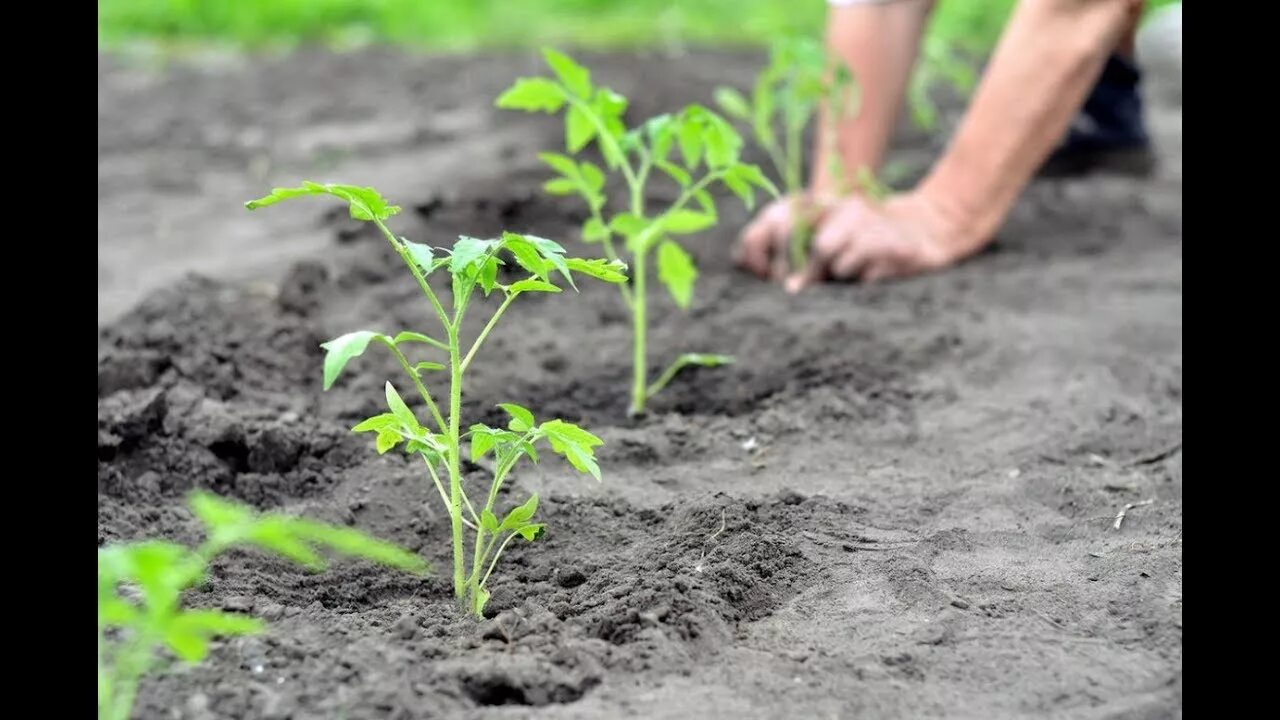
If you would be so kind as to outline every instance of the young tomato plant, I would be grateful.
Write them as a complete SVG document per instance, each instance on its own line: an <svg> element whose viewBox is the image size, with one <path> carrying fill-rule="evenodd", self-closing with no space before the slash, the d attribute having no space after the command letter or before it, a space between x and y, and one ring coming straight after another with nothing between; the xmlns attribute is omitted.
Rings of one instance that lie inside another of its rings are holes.
<svg viewBox="0 0 1280 720"><path fill-rule="evenodd" d="M690 306L698 272L690 256L674 238L699 232L717 224L716 206L708 188L719 182L739 196L748 207L753 207L756 187L777 195L776 189L758 167L739 161L741 138L726 119L701 105L690 105L677 114L659 115L630 130L622 120L629 101L611 89L593 84L589 70L556 50L542 52L555 77L520 78L495 101L500 108L553 114L564 110L567 154L544 153L539 156L558 175L543 186L552 195L580 195L591 214L581 230L584 242L601 244L607 257L615 261L623 257L613 239L620 238L632 269L630 285L619 286L633 320L633 362L630 414L643 414L647 401L664 388L679 371L691 365L714 366L733 362L727 355L684 353L650 383L646 349L649 263L656 252L657 276L680 309ZM620 213L606 208L606 174L593 162L571 158L595 142L608 170L626 183L628 205ZM680 189L678 197L666 207L650 208L646 202L646 186L656 171L672 179Z"/></svg>
<svg viewBox="0 0 1280 720"><path fill-rule="evenodd" d="M98 720L128 720L140 679L160 663L159 650L164 649L192 665L205 657L211 637L256 634L266 627L258 618L210 609L189 610L181 608L181 593L204 582L209 564L218 555L234 547L249 546L273 552L317 572L326 567L318 548L369 560L417 574L426 573L427 565L411 552L353 530L277 513L259 513L251 508L201 492L192 496L191 507L206 528L206 541L196 549L166 541L152 540L106 546L98 550Z"/></svg>
<svg viewBox="0 0 1280 720"><path fill-rule="evenodd" d="M488 336L511 304L525 293L559 293L562 289L553 282L557 274L575 289L573 272L613 283L624 283L626 266L615 260L567 258L561 245L547 239L507 232L499 239L460 238L451 250L441 250L395 236L384 222L399 211L371 188L308 182L297 188L277 188L268 196L246 203L250 210L300 196L329 195L347 202L353 218L374 223L409 269L440 324L444 339L406 330L393 336L365 330L352 332L325 343L324 388L328 390L351 359L362 354L373 341L385 346L401 365L431 417L424 426L390 381L384 385L388 411L362 421L352 431L373 433L379 454L403 444L403 451L421 457L451 520L454 592L463 608L479 617L490 595L486 585L502 552L516 536L532 541L541 535L544 525L532 521L539 501L536 494L498 519L498 492L521 456L537 462L536 444L543 440L575 469L601 480L593 449L603 442L589 431L558 419L537 422L530 411L513 403L500 405L511 418L505 430L474 423L464 432L461 414L464 375ZM494 453L494 473L482 503L473 501L463 486L461 464L463 440L469 441L472 462ZM496 289L503 299L467 350L461 339L462 324L478 290L489 297ZM448 404L442 410L423 378L436 371L448 375ZM448 310L426 278L442 268L450 275L452 300ZM505 252L528 277L504 286L496 278ZM443 355L441 361L410 362L404 348L422 345ZM473 534L470 570L467 566L464 533L468 528ZM444 466L448 484L441 481L439 467Z"/></svg>
<svg viewBox="0 0 1280 720"><path fill-rule="evenodd" d="M729 115L749 125L754 140L768 156L787 196L797 203L792 216L802 220L794 224L788 252L791 266L797 270L806 263L812 236L811 222L804 221L805 213L800 205L805 185L803 174L803 134L814 114L820 111L824 124L819 136L823 144L819 156L826 162L838 196L847 193L849 181L837 147L836 120L856 114L859 100L858 88L850 71L843 63L831 64L821 44L804 37L777 41L771 49L769 63L758 76L749 100L738 91L727 87L717 88L715 95L718 104ZM866 187L871 169L860 167L856 179Z"/></svg>

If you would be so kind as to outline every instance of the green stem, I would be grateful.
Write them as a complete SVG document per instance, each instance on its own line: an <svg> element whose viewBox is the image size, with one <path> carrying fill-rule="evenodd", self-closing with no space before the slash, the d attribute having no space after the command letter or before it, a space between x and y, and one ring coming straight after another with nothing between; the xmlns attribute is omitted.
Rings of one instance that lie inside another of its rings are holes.
<svg viewBox="0 0 1280 720"><path fill-rule="evenodd" d="M444 503L447 511L450 506L450 499L437 473L428 458L424 455L422 455L425 464L436 488ZM464 491L462 498L468 509L474 519L474 523L463 518L463 524L474 530L478 526L479 518Z"/></svg>
<svg viewBox="0 0 1280 720"><path fill-rule="evenodd" d="M438 298L427 282L425 277L414 260L409 254L407 249L381 221L374 217L374 222L405 263L417 281L422 291L434 308L442 324L447 327L450 323L448 316Z"/></svg>
<svg viewBox="0 0 1280 720"><path fill-rule="evenodd" d="M449 442L448 467L450 486L449 511L451 522L454 565L454 582L455 594L460 602L465 598L464 558L462 512L462 482L460 468L460 426L462 383L462 367L459 350L458 327L449 323L447 329L450 348L450 368L451 376L448 432Z"/></svg>
<svg viewBox="0 0 1280 720"><path fill-rule="evenodd" d="M512 531L504 540L492 557L487 570L484 576L477 585L477 587L484 587L496 566L497 562L501 555L505 550L507 546L518 533Z"/></svg>
<svg viewBox="0 0 1280 720"><path fill-rule="evenodd" d="M685 358L681 357L672 363L653 383L649 385L646 393L649 398L654 396L668 385L677 375L682 370L689 364Z"/></svg>
<svg viewBox="0 0 1280 720"><path fill-rule="evenodd" d="M634 265L632 273L633 287L633 300L631 308L633 319L633 369L632 396L629 413L633 418L644 413L646 401L647 370L646 347L647 319L646 267L649 248L647 243L634 249ZM642 218L644 213L643 187L639 185L631 185L631 212L638 218Z"/></svg>
<svg viewBox="0 0 1280 720"><path fill-rule="evenodd" d="M517 292L508 294L493 316L490 319L477 338L474 342L462 363L462 371L465 372L480 347L503 314L510 305L520 293Z"/></svg>
<svg viewBox="0 0 1280 720"><path fill-rule="evenodd" d="M391 340L383 340L384 344L389 348L407 374L411 377L420 395L427 405L440 431L447 432L447 425L432 396L421 380L416 370L410 365L408 359Z"/></svg>

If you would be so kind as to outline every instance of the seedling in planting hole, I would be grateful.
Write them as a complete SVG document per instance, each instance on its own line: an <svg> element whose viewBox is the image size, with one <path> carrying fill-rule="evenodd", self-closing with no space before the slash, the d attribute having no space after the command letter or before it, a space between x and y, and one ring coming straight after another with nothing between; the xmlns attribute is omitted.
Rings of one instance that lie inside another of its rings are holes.
<svg viewBox="0 0 1280 720"><path fill-rule="evenodd" d="M567 154L543 153L538 156L558 174L543 186L550 195L580 195L591 213L583 226L582 239L589 243L600 243L609 259L621 260L613 237L622 237L632 270L632 284L619 286L633 321L633 367L630 414L643 414L647 401L662 389L686 366L719 366L733 361L725 355L685 353L650 383L646 351L648 264L656 250L657 274L680 309L690 306L698 272L689 254L672 237L700 232L717 224L716 205L707 188L718 182L726 186L752 208L757 187L777 196L776 189L758 167L738 161L742 140L726 119L701 105L690 105L676 115L662 114L630 130L622 120L629 101L609 88L593 85L589 70L556 50L542 52L555 77L520 78L495 101L499 108L554 114L564 109ZM609 171L624 179L630 203L623 212L606 211L605 172L592 162L572 159L594 141ZM681 188L678 196L667 208L647 209L645 191L655 169L670 178Z"/></svg>
<svg viewBox="0 0 1280 720"><path fill-rule="evenodd" d="M388 412L366 419L352 430L375 433L375 446L380 455L403 443L403 452L421 457L451 519L455 595L464 609L480 616L490 595L486 585L502 552L517 535L531 541L542 535L543 524L532 522L538 503L537 495L498 518L497 493L521 456L539 461L535 444L544 439L577 470L601 479L593 450L603 442L589 431L558 419L538 423L530 411L513 403L499 406L511 417L506 430L473 423L464 433L461 415L464 375L483 343L510 305L526 292L557 293L556 273L574 288L573 272L613 283L626 282L625 265L615 260L566 258L562 246L548 239L507 232L499 239L462 238L448 251L396 237L383 222L400 211L371 188L308 182L297 188L277 188L268 196L246 203L250 210L300 196L331 195L348 203L353 218L374 223L409 269L441 325L444 340L408 330L392 336L370 331L352 332L325 343L324 388L328 390L351 359L362 354L372 341L386 346L410 378L431 416L425 427L389 381L384 385ZM473 463L492 451L497 464L483 504L475 504L462 485L461 446L468 439ZM460 334L464 318L478 289L487 297L497 289L504 298L465 353ZM442 411L423 378L433 372L449 373L448 406ZM448 311L426 279L441 268L451 276L452 302ZM496 280L503 251L529 276L506 286ZM410 362L403 349L420 345L446 355L441 361ZM470 571L465 566L464 527L474 533ZM446 467L448 487L441 481L438 467Z"/></svg>
<svg viewBox="0 0 1280 720"><path fill-rule="evenodd" d="M184 610L181 606L181 593L205 582L208 567L215 557L234 547L256 547L290 559L316 572L326 568L319 548L418 574L425 574L428 566L412 552L353 530L277 513L264 513L201 491L191 496L191 508L206 528L206 541L196 549L167 541L155 540L109 545L98 550L98 720L128 720L140 680L160 663L162 649L189 663L199 663L207 654L211 637L257 634L265 630L264 622L251 616L211 609Z"/></svg>
<svg viewBox="0 0 1280 720"><path fill-rule="evenodd" d="M771 49L770 60L755 81L750 101L735 89L724 87L716 89L716 101L726 113L750 125L752 136L769 157L788 197L795 203L793 230L789 246L789 260L794 270L806 264L812 237L812 220L801 203L805 184L802 174L803 154L803 134L813 115L825 106L824 126L819 135L823 143L820 155L826 161L838 196L848 192L848 180L837 146L835 120L856 114L859 102L858 87L848 67L842 63L831 64L821 44L803 37L777 41ZM860 168L856 179L866 187L871 174L869 168Z"/></svg>

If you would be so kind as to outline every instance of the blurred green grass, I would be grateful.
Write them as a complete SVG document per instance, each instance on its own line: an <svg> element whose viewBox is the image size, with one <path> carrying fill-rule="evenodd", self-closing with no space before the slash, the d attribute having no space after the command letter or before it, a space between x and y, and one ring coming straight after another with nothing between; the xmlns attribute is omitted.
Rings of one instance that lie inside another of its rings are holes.
<svg viewBox="0 0 1280 720"><path fill-rule="evenodd" d="M139 42L156 43L172 48L213 43L247 49L287 48L307 42L343 48L379 42L433 50L521 49L548 44L588 48L714 46L760 46L783 34L820 34L827 4L818 0L99 0L98 47L108 49ZM993 46L1015 0L941 0L931 23L930 36L980 53ZM1148 6L1166 5L1177 0L1148 0Z"/></svg>

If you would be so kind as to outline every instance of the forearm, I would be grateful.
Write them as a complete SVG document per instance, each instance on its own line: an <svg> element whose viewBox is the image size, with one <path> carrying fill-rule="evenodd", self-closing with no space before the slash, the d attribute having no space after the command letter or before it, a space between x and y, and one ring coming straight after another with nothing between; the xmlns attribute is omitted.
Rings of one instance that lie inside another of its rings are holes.
<svg viewBox="0 0 1280 720"><path fill-rule="evenodd" d="M861 100L855 115L830 122L825 108L817 131L812 168L811 189L817 195L836 194L839 179L831 176L827 152L832 149L840 155L847 185L855 179L861 166L876 172L882 162L893 133L919 49L920 39L934 0L891 0L880 2L831 5L827 26L827 48L833 57L844 62L852 72ZM834 148L829 132L835 127Z"/></svg>
<svg viewBox="0 0 1280 720"><path fill-rule="evenodd" d="M1003 222L1023 188L1065 132L1109 55L1125 30L1141 0L1021 0L948 150L921 184L919 192L937 207L950 225L959 250L966 255L988 242Z"/></svg>

